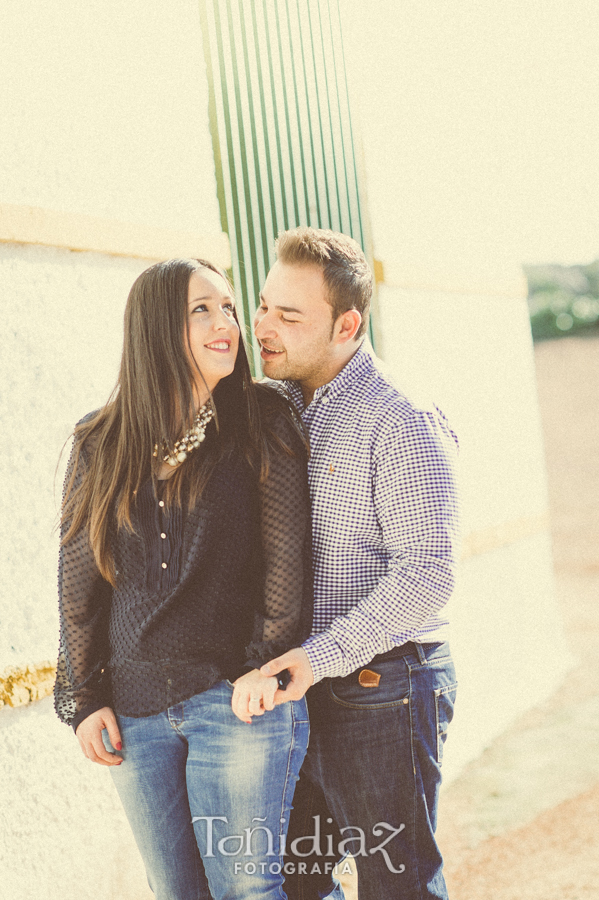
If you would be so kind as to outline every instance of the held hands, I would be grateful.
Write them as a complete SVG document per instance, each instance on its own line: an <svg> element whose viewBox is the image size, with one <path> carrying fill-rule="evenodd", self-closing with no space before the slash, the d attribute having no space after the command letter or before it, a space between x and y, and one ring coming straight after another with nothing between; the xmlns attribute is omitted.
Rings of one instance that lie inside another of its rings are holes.
<svg viewBox="0 0 599 900"><path fill-rule="evenodd" d="M234 681L234 691L232 699L232 710L241 721L251 724L252 715L261 715L275 707L274 698L277 687L277 679L273 677L266 677L255 668Z"/></svg>
<svg viewBox="0 0 599 900"><path fill-rule="evenodd" d="M307 655L302 648L295 648L266 663L260 670L253 670L235 681L235 688L232 700L232 710L240 720L250 724L253 715L261 715L279 705L288 701L301 699L314 681L314 675ZM289 670L291 678L285 690L277 689L278 682L275 676L285 669Z"/></svg>
<svg viewBox="0 0 599 900"><path fill-rule="evenodd" d="M104 707L85 718L77 728L76 735L84 755L93 762L106 766L120 765L123 761L121 757L107 751L102 740L102 730L106 727L112 746L119 751L122 746L120 734L114 713L110 707Z"/></svg>
<svg viewBox="0 0 599 900"><path fill-rule="evenodd" d="M274 699L275 706L289 701L301 699L314 681L314 674L308 657L304 649L300 647L291 650L265 664L260 670L263 675L268 676L276 675L285 669L289 670L291 678L285 690L277 690Z"/></svg>

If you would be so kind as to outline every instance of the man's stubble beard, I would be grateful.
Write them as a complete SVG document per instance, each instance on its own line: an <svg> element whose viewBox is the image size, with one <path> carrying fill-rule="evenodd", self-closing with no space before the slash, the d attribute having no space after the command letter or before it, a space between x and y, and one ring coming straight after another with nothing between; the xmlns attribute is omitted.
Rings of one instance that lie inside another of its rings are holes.
<svg viewBox="0 0 599 900"><path fill-rule="evenodd" d="M273 374L268 372L265 365L262 366L263 372L265 376L274 380L283 380L299 382L319 382L326 378L326 359L320 359L311 364L303 365L300 363L293 364L286 359L282 367Z"/></svg>

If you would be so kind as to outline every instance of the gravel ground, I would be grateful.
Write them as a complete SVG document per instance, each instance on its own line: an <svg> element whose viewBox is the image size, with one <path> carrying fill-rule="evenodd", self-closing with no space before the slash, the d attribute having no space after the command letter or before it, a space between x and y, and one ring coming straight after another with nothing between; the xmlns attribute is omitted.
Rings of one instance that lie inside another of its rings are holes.
<svg viewBox="0 0 599 900"><path fill-rule="evenodd" d="M499 739L444 792L439 830L451 900L599 900L599 633L599 337L570 337L538 344L534 350L546 450L557 588L570 647L578 663L551 700L526 715Z"/></svg>

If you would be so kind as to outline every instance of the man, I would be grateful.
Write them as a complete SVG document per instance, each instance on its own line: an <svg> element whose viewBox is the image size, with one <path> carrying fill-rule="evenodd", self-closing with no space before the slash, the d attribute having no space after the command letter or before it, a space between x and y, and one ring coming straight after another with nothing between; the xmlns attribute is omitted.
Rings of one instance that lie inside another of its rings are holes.
<svg viewBox="0 0 599 900"><path fill-rule="evenodd" d="M323 898L333 887L330 873L336 857L349 852L356 859L360 900L418 900L447 897L435 832L442 749L455 698L455 673L446 641L448 624L443 609L453 590L457 512L452 466L456 441L440 411L420 409L399 392L379 370L364 344L373 279L362 250L351 238L329 231L301 228L278 236L277 260L267 277L254 323L265 376L283 381L310 434L309 476L312 503L315 594L314 629L305 644L268 663L261 671L270 676L288 668L292 677L286 691L277 691L275 703L298 698L308 690L311 730L310 745L296 793L288 840L287 890L290 898Z"/></svg>

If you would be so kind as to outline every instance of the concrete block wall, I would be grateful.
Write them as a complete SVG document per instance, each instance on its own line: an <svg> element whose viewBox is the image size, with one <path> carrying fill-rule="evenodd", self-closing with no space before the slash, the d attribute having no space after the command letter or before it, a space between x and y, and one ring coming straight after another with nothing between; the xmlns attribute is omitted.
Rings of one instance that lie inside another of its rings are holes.
<svg viewBox="0 0 599 900"><path fill-rule="evenodd" d="M46 693L52 685L58 634L56 579L58 543L55 527L67 454L56 472L60 451L80 416L104 403L116 381L121 350L123 309L132 280L151 262L46 247L0 244L0 294L4 297L0 378L3 387L0 417L5 438L0 468L4 514L0 523L0 666L5 704L0 710L0 894L7 900L82 900L99 896L143 900L150 895L143 867L107 769L91 764L83 756L73 732L56 718L51 697L21 705Z"/></svg>
<svg viewBox="0 0 599 900"><path fill-rule="evenodd" d="M48 692L57 650L56 523L64 465L54 477L60 450L78 418L105 402L116 380L122 340L122 317L127 294L136 276L156 259L177 255L203 255L228 266L228 241L222 238L207 112L207 95L198 7L194 0L77 3L73 0L32 5L10 0L3 5L0 35L1 122L0 145L0 420L3 434L0 475L3 514L0 527L0 894L4 900L83 900L101 896L111 900L146 900L151 895L138 853L107 770L84 760L73 732L56 719Z"/></svg>
<svg viewBox="0 0 599 900"><path fill-rule="evenodd" d="M107 768L94 765L83 757L72 731L60 723L54 713L52 701L50 697L27 706L2 710L0 714L0 825L0 878L2 900L82 900L149 900L154 896L147 885L143 865Z"/></svg>
<svg viewBox="0 0 599 900"><path fill-rule="evenodd" d="M462 501L463 557L457 590L451 601L452 643L460 683L455 715L444 755L444 773L448 780L523 712L552 694L572 662L566 646L554 592L544 456L537 399L532 346L526 301L518 296L494 296L482 288L472 293L396 287L382 284L379 289L381 349L386 365L399 387L427 402L433 401L445 412L460 441L459 474Z"/></svg>

